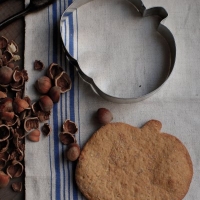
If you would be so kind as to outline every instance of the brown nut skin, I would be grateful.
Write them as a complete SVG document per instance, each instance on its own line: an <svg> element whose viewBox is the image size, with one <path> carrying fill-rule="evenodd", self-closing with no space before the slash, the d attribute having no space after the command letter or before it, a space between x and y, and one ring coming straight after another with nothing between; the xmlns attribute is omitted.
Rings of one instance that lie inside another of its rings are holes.
<svg viewBox="0 0 200 200"><path fill-rule="evenodd" d="M66 159L70 161L75 161L79 158L80 152L80 148L78 144L76 143L73 143L69 144L67 149L66 152Z"/></svg>
<svg viewBox="0 0 200 200"><path fill-rule="evenodd" d="M28 139L33 142L39 142L40 138L40 131L38 129L34 129L36 130L31 131L27 136Z"/></svg>
<svg viewBox="0 0 200 200"><path fill-rule="evenodd" d="M111 112L109 112L111 111L105 108L99 108L97 111L96 116L99 123L103 125L110 123L113 119L113 116Z"/></svg>
<svg viewBox="0 0 200 200"><path fill-rule="evenodd" d="M45 95L43 96L41 96L39 100L39 104L42 110L46 112L50 111L53 107L53 102L49 96Z"/></svg>
<svg viewBox="0 0 200 200"><path fill-rule="evenodd" d="M27 101L23 99L19 98L15 98L13 102L13 106L14 110L16 113L20 113L29 107L29 105Z"/></svg>
<svg viewBox="0 0 200 200"><path fill-rule="evenodd" d="M61 88L57 86L53 86L50 90L49 92L49 96L52 100L54 103L60 102L59 101L61 92Z"/></svg>
<svg viewBox="0 0 200 200"><path fill-rule="evenodd" d="M0 112L12 112L13 110L13 99L8 97L1 99L0 102Z"/></svg>
<svg viewBox="0 0 200 200"><path fill-rule="evenodd" d="M38 92L42 94L44 94L48 93L48 92L52 86L51 80L50 78L46 76L43 76L41 77L36 81L35 86Z"/></svg>
<svg viewBox="0 0 200 200"><path fill-rule="evenodd" d="M13 70L10 68L6 66L2 66L1 68L0 66L0 84L1 84L5 85L10 83L12 80Z"/></svg>
<svg viewBox="0 0 200 200"><path fill-rule="evenodd" d="M0 92L0 99L8 97L7 96L7 94L5 92L1 91Z"/></svg>
<svg viewBox="0 0 200 200"><path fill-rule="evenodd" d="M10 177L2 171L0 171L0 188L6 187L8 184L10 180Z"/></svg>

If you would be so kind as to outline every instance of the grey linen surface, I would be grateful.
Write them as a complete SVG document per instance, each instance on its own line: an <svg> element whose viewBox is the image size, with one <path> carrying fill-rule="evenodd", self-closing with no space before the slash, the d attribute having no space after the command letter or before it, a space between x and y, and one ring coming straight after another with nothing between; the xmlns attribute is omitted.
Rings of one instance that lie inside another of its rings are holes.
<svg viewBox="0 0 200 200"><path fill-rule="evenodd" d="M84 82L67 62L63 50L60 37L60 18L63 12L72 1L68 0L57 0L54 4L39 12L31 14L25 17L26 25L25 48L25 68L29 74L29 79L24 92L35 102L39 96L35 91L34 84L36 79L45 74L45 70L41 72L32 70L34 60L41 60L47 68L52 62L58 63L67 71L72 79L73 85L72 90L62 96L58 104L54 105L49 123L52 127L52 132L49 137L41 136L40 142L34 143L26 140L25 160L26 172L26 200L33 200L79 200L84 198L78 191L74 183L74 170L75 164L65 160L64 155L65 146L60 143L58 137L62 124L66 118L75 121L79 129L76 138L82 148L88 139L99 126L94 121L94 113L100 107L105 107L111 110L114 116L114 121L124 122L139 127L149 120L154 119L160 120L163 124L162 131L169 133L179 138L187 148L191 156L194 167L194 174L189 191L184 200L195 200L200 199L200 125L199 121L200 117L200 72L199 68L200 60L199 48L200 44L200 2L196 0L187 1L183 0L162 0L142 1L147 8L158 6L164 7L169 15L162 23L170 30L175 37L177 52L175 67L169 79L155 95L141 102L130 104L118 104L106 101L94 93L88 84ZM132 85L141 83L141 89L135 95L141 95L155 87L154 83L161 66L167 62L163 56L168 53L157 40L159 36L155 35L156 17L141 18L137 13L132 16L131 10L124 6L124 0L107 1L103 0L97 0L87 5L87 11L82 7L79 12L79 32L73 31L76 37L78 33L78 44L76 39L72 50L73 56L77 59L87 74L93 77L101 89L113 95L131 96L134 91ZM124 45L116 43L117 37L113 37L113 33L105 35L104 31L108 31L109 27L119 33ZM147 73L137 70L137 75L132 74L132 68L146 66ZM133 16L133 21L117 19L118 13L125 14L127 18ZM136 25L134 38L130 32L132 23ZM107 25L98 24L100 18L106 20ZM98 29L98 25L105 29ZM144 28L140 29L143 23ZM115 5L116 9L112 10ZM137 81L133 82L132 78ZM147 66L150 66L150 71Z"/></svg>

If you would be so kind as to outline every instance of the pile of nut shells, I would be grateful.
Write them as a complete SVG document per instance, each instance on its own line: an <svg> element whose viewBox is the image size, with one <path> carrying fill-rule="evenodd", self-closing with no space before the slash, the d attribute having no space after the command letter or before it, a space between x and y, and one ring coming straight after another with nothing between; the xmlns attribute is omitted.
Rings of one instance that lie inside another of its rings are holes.
<svg viewBox="0 0 200 200"><path fill-rule="evenodd" d="M38 100L33 103L28 96L24 96L24 92L25 84L28 80L28 76L27 71L16 65L15 61L19 60L18 49L17 44L13 41L9 41L5 36L0 36L0 188L6 187L11 179L22 176L24 169L24 161L25 137L31 141L38 142L40 139L41 131L46 137L52 132L50 125L46 122L50 117L52 108L55 103L59 102L60 95L70 90L72 85L69 75L64 71L62 67L55 63L50 64L46 71L46 75L41 76L35 83L35 87L40 96ZM40 71L45 68L44 64L39 60L35 60L34 65L34 69ZM13 190L18 192L22 190L22 182L13 182L12 185ZM72 126L65 121L63 128L63 133L70 132L72 130ZM76 144L75 139L74 139L72 144ZM70 130L65 130L67 126ZM73 129L77 132L78 129Z"/></svg>
<svg viewBox="0 0 200 200"><path fill-rule="evenodd" d="M23 122L22 117L29 113L31 108L30 101L28 97L22 97L25 83L28 79L28 75L26 70L22 69L14 63L21 57L18 54L18 48L17 44L13 41L9 41L6 37L0 35L0 188L7 186L11 178L15 178L19 177L23 174L24 168L23 162L24 156L24 151L25 147L24 140L25 134L23 126ZM13 182L12 187L14 191L22 191L22 182Z"/></svg>

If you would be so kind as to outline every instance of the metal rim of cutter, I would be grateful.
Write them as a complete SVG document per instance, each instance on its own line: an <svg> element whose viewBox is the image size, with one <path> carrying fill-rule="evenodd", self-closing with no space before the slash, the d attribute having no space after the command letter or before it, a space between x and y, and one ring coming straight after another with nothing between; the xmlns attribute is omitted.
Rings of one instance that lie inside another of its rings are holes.
<svg viewBox="0 0 200 200"><path fill-rule="evenodd" d="M169 47L171 56L170 59L170 63L168 76L166 78L163 83L154 90L149 93L139 97L124 98L112 96L106 93L105 93L101 90L99 88L95 83L93 79L85 74L81 69L79 65L77 60L72 57L69 52L64 46L64 48L67 58L77 70L81 78L90 85L95 92L96 93L103 98L109 101L117 103L132 103L141 101L151 96L157 92L164 84L169 77L174 67L176 56L176 46L174 38L172 34L169 29L160 22L158 28L157 27L157 32L159 32L167 42ZM161 21L167 17L168 15L167 11L162 7L155 7L148 9L147 10L141 0L124 0L131 3L143 17L151 16L155 15L160 17ZM61 17L60 26L65 14L70 14L75 11L79 7L93 0L75 0L65 11Z"/></svg>

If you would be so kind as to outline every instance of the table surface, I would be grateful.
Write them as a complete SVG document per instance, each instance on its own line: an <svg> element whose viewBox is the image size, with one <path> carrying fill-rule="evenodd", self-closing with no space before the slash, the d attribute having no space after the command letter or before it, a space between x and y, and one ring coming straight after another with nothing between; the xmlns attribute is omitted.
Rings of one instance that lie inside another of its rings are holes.
<svg viewBox="0 0 200 200"><path fill-rule="evenodd" d="M4 28L4 29L0 31L0 36L4 36L10 40L14 40L17 44L19 48L19 54L21 58L17 63L21 68L23 68L24 58L24 29L24 20L23 18L16 21ZM20 11L24 8L24 1L22 0L5 0L7 1L1 0L0 3L0 21L1 21L14 14ZM22 192L18 193L19 192L14 192L11 187L12 182L21 181L24 183L24 176L23 176L19 178L14 178L10 181L9 185L5 188L0 189L0 200L23 200L25 195L24 190L24 188Z"/></svg>

